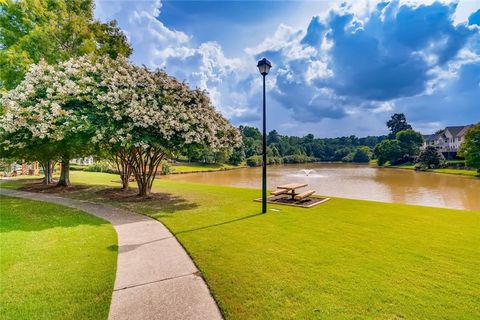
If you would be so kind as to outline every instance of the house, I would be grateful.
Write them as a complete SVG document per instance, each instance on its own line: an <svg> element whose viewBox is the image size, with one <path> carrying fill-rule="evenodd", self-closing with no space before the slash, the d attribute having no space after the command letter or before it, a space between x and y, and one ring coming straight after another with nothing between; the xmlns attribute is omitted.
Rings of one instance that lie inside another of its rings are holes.
<svg viewBox="0 0 480 320"><path fill-rule="evenodd" d="M447 159L451 159L455 158L466 133L470 127L474 125L466 125L464 126L451 126L439 131L434 134L427 135L423 135L424 140L423 147L424 148L427 146L433 146Z"/></svg>
<svg viewBox="0 0 480 320"><path fill-rule="evenodd" d="M88 156L90 157L86 157L73 159L69 162L76 164L83 165L90 165L94 163L95 161L93 157L94 156Z"/></svg>

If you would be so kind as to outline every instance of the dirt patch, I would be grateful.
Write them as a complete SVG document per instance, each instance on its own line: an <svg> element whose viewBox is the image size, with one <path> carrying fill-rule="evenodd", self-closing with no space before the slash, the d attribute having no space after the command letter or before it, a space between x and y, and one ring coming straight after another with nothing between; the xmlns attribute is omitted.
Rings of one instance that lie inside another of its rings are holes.
<svg viewBox="0 0 480 320"><path fill-rule="evenodd" d="M56 186L55 184L51 185L46 185L40 182L36 182L38 183L33 183L27 184L19 188L18 189L18 190L31 192L44 193L66 193L79 191L84 190L89 188L88 186L78 185L74 185L66 187L64 186Z"/></svg>
<svg viewBox="0 0 480 320"><path fill-rule="evenodd" d="M164 193L152 193L146 197L142 197L138 196L138 191L135 189L122 190L118 188L107 188L94 192L98 195L109 200L112 200L122 202L145 202L162 200L163 201L168 201L172 200L172 196L168 194Z"/></svg>

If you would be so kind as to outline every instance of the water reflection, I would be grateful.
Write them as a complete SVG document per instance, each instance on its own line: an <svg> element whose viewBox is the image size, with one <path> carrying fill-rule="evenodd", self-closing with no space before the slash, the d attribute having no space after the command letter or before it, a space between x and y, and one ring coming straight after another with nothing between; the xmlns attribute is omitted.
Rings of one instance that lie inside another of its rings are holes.
<svg viewBox="0 0 480 320"><path fill-rule="evenodd" d="M417 172L406 170L378 168L361 165L337 164L315 164L287 165L271 166L268 170L268 186L271 190L278 185L293 182L306 183L319 194L349 198L425 205L431 206L476 210L480 210L480 179L468 177L452 175ZM235 170L218 172L172 175L168 176L167 179L211 184L228 185L261 189L261 168L246 168ZM310 174L306 175L303 170L307 170Z"/></svg>

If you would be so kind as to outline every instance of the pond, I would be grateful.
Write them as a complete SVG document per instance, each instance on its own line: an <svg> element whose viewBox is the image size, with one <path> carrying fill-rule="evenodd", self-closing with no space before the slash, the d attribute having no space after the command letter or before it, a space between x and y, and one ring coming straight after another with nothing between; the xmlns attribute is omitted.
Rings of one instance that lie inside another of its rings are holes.
<svg viewBox="0 0 480 320"><path fill-rule="evenodd" d="M293 182L308 183L307 189L313 189L320 195L387 202L405 203L430 206L474 210L480 210L480 179L473 177L433 173L417 172L411 170L373 167L366 165L359 165L335 163L312 163L308 164L277 165L268 167L268 189L274 189L279 185ZM253 188L261 189L261 168L243 168L228 171L170 175L164 178L172 180Z"/></svg>

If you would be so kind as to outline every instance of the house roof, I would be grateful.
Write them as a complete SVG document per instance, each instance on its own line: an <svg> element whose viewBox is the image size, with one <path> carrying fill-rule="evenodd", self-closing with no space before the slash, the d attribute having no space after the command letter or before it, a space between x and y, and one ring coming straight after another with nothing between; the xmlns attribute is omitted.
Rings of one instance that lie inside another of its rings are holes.
<svg viewBox="0 0 480 320"><path fill-rule="evenodd" d="M437 135L435 134L430 134L426 135L422 135L424 140L427 141L432 141L436 139Z"/></svg>
<svg viewBox="0 0 480 320"><path fill-rule="evenodd" d="M468 129L471 125L467 125L465 126L454 126L446 127L445 129L449 131L452 135L454 137L458 137L463 136Z"/></svg>
<svg viewBox="0 0 480 320"><path fill-rule="evenodd" d="M458 136L464 136L466 133L473 125L466 125L468 126L464 126L464 127L458 134Z"/></svg>
<svg viewBox="0 0 480 320"><path fill-rule="evenodd" d="M445 138L444 134L445 134L446 129L447 130L451 133L453 137L460 137L464 136L467 131L472 125L467 125L463 126L450 126L445 128L445 129L438 133L430 134L426 135L422 135L425 141L432 141Z"/></svg>

